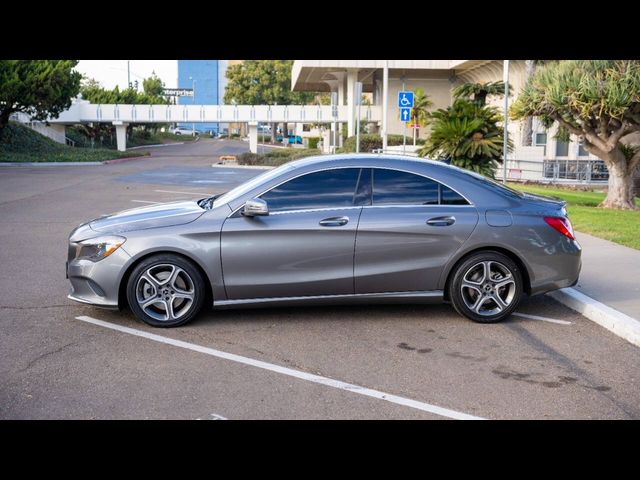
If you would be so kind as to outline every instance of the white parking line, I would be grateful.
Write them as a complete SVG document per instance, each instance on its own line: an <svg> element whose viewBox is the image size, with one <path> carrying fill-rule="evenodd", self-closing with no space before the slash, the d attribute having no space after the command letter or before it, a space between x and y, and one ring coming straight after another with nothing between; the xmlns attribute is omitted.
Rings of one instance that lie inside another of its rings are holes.
<svg viewBox="0 0 640 480"><path fill-rule="evenodd" d="M139 200L131 200L131 202L139 203L156 204L160 204L160 202L151 201Z"/></svg>
<svg viewBox="0 0 640 480"><path fill-rule="evenodd" d="M304 380L323 385L378 399L441 416L454 419L465 420L483 420L483 418L399 396L372 389L293 369L230 353L167 337L107 322L86 316L78 316L76 319L99 326L155 341L213 356Z"/></svg>
<svg viewBox="0 0 640 480"><path fill-rule="evenodd" d="M544 321L557 324L566 325L570 325L573 323L569 321L568 321L553 319L550 318L533 315L516 312L515 311L512 315L534 320Z"/></svg>
<svg viewBox="0 0 640 480"><path fill-rule="evenodd" d="M153 190L156 192L162 193L166 193L183 194L192 195L196 196L197 195L202 195L206 193L198 192L192 192L178 191L158 190Z"/></svg>

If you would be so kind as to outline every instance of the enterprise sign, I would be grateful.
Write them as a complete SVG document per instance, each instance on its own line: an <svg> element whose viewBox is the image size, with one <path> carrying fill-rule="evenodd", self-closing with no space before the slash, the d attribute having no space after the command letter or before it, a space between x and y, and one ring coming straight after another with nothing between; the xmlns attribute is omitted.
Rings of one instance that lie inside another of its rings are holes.
<svg viewBox="0 0 640 480"><path fill-rule="evenodd" d="M165 88L163 91L163 95L166 96L191 97L195 96L194 95L193 89L185 88Z"/></svg>

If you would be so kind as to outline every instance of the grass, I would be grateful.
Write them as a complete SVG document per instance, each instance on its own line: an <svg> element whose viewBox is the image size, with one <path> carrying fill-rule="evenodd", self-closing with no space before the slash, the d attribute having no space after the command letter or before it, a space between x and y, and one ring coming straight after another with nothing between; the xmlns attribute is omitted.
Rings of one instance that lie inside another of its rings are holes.
<svg viewBox="0 0 640 480"><path fill-rule="evenodd" d="M629 211L598 208L599 203L604 199L606 194L602 192L574 190L536 185L525 185L511 182L510 186L519 190L531 193L557 197L567 201L567 208L571 222L576 230L623 245L640 250L640 211ZM636 204L640 207L640 199L636 198Z"/></svg>
<svg viewBox="0 0 640 480"><path fill-rule="evenodd" d="M109 160L119 158L141 156L141 152L121 152L114 150L101 148L95 149L72 147L58 143L22 125L11 122L0 132L0 162L88 162Z"/></svg>

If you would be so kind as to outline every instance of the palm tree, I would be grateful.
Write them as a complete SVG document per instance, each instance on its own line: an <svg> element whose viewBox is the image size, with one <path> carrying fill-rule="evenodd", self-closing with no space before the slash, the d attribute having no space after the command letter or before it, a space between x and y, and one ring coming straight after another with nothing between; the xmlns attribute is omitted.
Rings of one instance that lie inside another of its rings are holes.
<svg viewBox="0 0 640 480"><path fill-rule="evenodd" d="M471 100L478 105L482 107L482 106L486 105L486 97L489 95L496 95L503 96L505 92L505 85L503 81L495 81L497 82L475 83L466 83L454 89L453 94L454 98L459 99L466 99Z"/></svg>
<svg viewBox="0 0 640 480"><path fill-rule="evenodd" d="M440 159L449 159L452 164L494 178L494 171L502 159L503 131L497 125L502 119L497 108L487 106L474 95L473 100L460 96L463 98L457 98L451 106L445 109L439 109L430 114L431 126L431 133L427 142L417 154ZM468 92L471 88L463 90Z"/></svg>
<svg viewBox="0 0 640 480"><path fill-rule="evenodd" d="M429 113L428 109L433 106L433 102L429 100L429 96L420 88L416 88L414 96L414 105L411 111L410 124L424 126L427 124L429 117ZM419 129L416 129L416 136L419 137Z"/></svg>

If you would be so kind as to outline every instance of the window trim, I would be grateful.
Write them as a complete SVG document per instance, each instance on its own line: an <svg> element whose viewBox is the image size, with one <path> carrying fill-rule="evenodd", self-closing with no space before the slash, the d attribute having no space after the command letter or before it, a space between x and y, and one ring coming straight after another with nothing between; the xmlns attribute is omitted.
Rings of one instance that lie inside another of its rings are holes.
<svg viewBox="0 0 640 480"><path fill-rule="evenodd" d="M423 174L401 168L381 166L337 166L328 168L320 168L316 170L305 172L287 179L252 197L253 198L258 198L283 184L305 175L331 170L355 168L356 169L375 169L375 168L402 172L417 175L445 186L462 197L468 202L467 205L441 205L440 203L427 205L419 204L378 205L378 206L373 205L373 182L372 185L372 205L364 206L357 206L357 205L338 207L330 207L311 209L306 209L286 210L270 213L269 215L289 213L296 213L312 211L321 211L352 208L385 208L408 207L475 207L475 204L466 197L446 183L435 179ZM225 218L230 218L235 216L237 212L243 208L244 204L234 210Z"/></svg>

